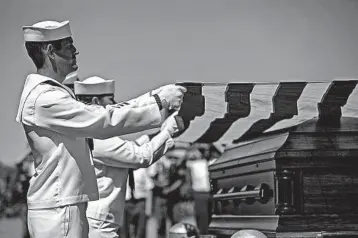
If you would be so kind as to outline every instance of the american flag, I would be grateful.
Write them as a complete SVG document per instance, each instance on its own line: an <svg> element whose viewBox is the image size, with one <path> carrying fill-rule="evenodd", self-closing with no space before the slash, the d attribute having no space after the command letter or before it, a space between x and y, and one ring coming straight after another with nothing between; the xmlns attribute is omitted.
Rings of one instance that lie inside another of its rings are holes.
<svg viewBox="0 0 358 238"><path fill-rule="evenodd" d="M268 83L229 83L225 84L211 83L177 83L188 88L179 114L184 118L186 130L175 139L178 141L188 142L229 144L236 143L257 137L266 133L286 129L298 125L315 117L328 124L337 124L341 117L358 117L358 91L356 87L358 79L344 79L328 82L291 82Z"/></svg>

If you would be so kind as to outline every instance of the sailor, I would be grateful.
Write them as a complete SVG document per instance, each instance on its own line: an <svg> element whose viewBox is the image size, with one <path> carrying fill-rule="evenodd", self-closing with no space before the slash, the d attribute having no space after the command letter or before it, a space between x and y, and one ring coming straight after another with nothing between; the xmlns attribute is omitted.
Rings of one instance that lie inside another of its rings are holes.
<svg viewBox="0 0 358 238"><path fill-rule="evenodd" d="M200 236L197 227L192 224L188 223L184 223L180 222L181 223L177 223L170 228L168 233L169 233L168 237L171 238L199 238Z"/></svg>
<svg viewBox="0 0 358 238"><path fill-rule="evenodd" d="M135 177L137 184L135 191L131 191L132 201L136 201L133 207L133 212L141 206L142 211L141 222L141 229L138 231L141 238L145 235L145 205L145 182L145 172L144 168L162 157L168 148L175 145L171 137L179 129L173 114L168 118L158 134L149 139L149 136L143 136L134 141L126 141L116 137L103 140L95 139L93 152L95 169L99 191L100 200L88 202L87 215L89 223L89 238L114 237L118 237L118 230L122 224L125 206L126 190L127 180L129 169L143 168L138 170ZM75 82L75 93L79 100L88 104L99 105L104 107L115 103L114 97L115 89L114 81L95 76L87 79L82 82ZM149 95L143 96L138 100L121 103L125 105L137 107L146 103ZM129 186L132 186L133 181L129 181ZM135 194L138 200L134 198ZM140 203L140 197L143 201ZM141 212L137 211L138 215Z"/></svg>
<svg viewBox="0 0 358 238"><path fill-rule="evenodd" d="M121 107L113 106L105 107L85 104L76 100L72 91L62 84L66 76L78 69L76 58L78 53L73 41L69 21L58 22L54 21L42 21L30 26L23 26L25 45L29 56L35 64L37 71L27 76L21 96L16 121L22 124L35 161L35 174L31 179L27 196L28 208L28 222L30 235L35 238L48 237L88 237L88 222L86 216L87 201L98 200L99 196L90 148L90 140L85 138L97 138L104 139L150 128L159 126L163 123L161 111L169 109L179 110L185 88L173 85L165 86L153 91L153 95L147 98L147 104L135 107L125 106Z"/></svg>
<svg viewBox="0 0 358 238"><path fill-rule="evenodd" d="M244 229L237 232L232 235L231 238L266 238L268 237L261 232L257 230Z"/></svg>

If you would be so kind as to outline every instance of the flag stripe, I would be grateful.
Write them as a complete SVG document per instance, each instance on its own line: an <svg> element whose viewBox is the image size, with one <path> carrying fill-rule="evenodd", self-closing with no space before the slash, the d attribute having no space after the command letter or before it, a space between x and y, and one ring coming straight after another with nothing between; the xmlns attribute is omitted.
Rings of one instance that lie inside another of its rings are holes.
<svg viewBox="0 0 358 238"><path fill-rule="evenodd" d="M339 122L342 114L342 107L346 104L349 97L356 86L358 82L354 81L333 81L320 102L318 103L319 117L321 124L330 125Z"/></svg>
<svg viewBox="0 0 358 238"><path fill-rule="evenodd" d="M358 86L356 86L351 94L348 98L346 105L342 107L342 116L351 117L357 117L358 119Z"/></svg>
<svg viewBox="0 0 358 238"><path fill-rule="evenodd" d="M231 141L240 137L244 134L246 130L252 126L254 122L264 118L268 118L272 111L273 106L272 102L272 98L276 91L279 84L259 84L254 87L250 96L250 109L251 107L250 113L247 117L237 120L231 127L218 141L218 143L231 143Z"/></svg>
<svg viewBox="0 0 358 238"><path fill-rule="evenodd" d="M192 142L197 140L203 132L208 129L213 118L219 118L223 116L226 111L225 92L227 85L223 85L211 86L203 86L202 91L203 96L204 94L205 100L205 110L203 115L195 118L194 120L190 122L189 128L181 135L176 139L180 141L182 140Z"/></svg>
<svg viewBox="0 0 358 238"><path fill-rule="evenodd" d="M322 97L329 87L331 83L308 83L306 86L297 102L298 113L293 118L280 121L271 127L264 132L271 132L269 131L279 130L297 125L305 121L313 118L318 116L318 112L317 103L320 102Z"/></svg>
<svg viewBox="0 0 358 238"><path fill-rule="evenodd" d="M270 132L291 127L316 117L321 117L320 121L329 121L332 115L338 119L342 116L349 117L358 117L358 80L336 80L329 82L292 82L270 83L236 83L232 84L212 83L180 83L188 89L179 113L183 117L186 130L174 140L188 142L220 143L228 144L235 142L243 141L266 132ZM143 134L147 133L143 132L136 135Z"/></svg>
<svg viewBox="0 0 358 238"><path fill-rule="evenodd" d="M271 127L282 120L289 119L298 114L297 102L301 95L307 83L286 83L280 83L272 99L273 104L272 107L272 112L268 118L261 119L254 122L252 126L242 135L233 142L235 143L244 140L250 139L254 137L260 136L265 130Z"/></svg>
<svg viewBox="0 0 358 238"><path fill-rule="evenodd" d="M254 87L254 84L230 84L226 86L225 95L225 100L227 103L226 108L226 112L223 117L217 118L211 122L209 127L200 138L197 139L196 142L203 143L210 143L218 141L230 128L234 122L241 118L249 116L251 110L250 99L250 95Z"/></svg>

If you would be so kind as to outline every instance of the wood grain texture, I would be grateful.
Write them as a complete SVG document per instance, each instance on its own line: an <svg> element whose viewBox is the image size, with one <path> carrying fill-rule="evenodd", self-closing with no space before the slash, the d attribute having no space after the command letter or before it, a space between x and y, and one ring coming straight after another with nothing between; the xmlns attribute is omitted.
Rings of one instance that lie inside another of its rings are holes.
<svg viewBox="0 0 358 238"><path fill-rule="evenodd" d="M218 160L210 170L212 180L215 185L215 192L222 188L224 193L234 186L239 187L246 185L255 185L265 182L272 188L275 194L271 200L265 204L257 202L250 203L229 201L220 205L220 209L216 211L217 217L213 219L212 228L217 232L239 229L257 229L265 232L270 237L315 237L319 234L323 237L336 237L352 235L357 235L358 227L358 119L342 118L341 123L332 127L323 127L317 124L316 119L305 122L280 136L275 136L280 140L275 142L273 134L262 137L250 142L242 143L237 147L232 147L224 157L223 161ZM279 200L287 196L287 186L278 186L277 178L285 178L280 175L284 171L292 172L293 190L293 207L295 211L290 211L286 214L277 213L277 205ZM267 216L278 215L278 223L268 222Z"/></svg>
<svg viewBox="0 0 358 238"><path fill-rule="evenodd" d="M358 232L354 231L341 231L327 232L323 231L317 232L274 232L262 231L267 237L268 238L358 238ZM217 238L229 238L236 232L238 231L234 230L217 230L213 229L212 231L211 229L211 234L215 234Z"/></svg>
<svg viewBox="0 0 358 238"><path fill-rule="evenodd" d="M231 216L224 215L220 216L213 216L212 222L210 224L210 233L220 235L223 237L229 237L237 231L243 229L254 229L259 230L264 233L269 237L316 237L320 234L329 237L338 237L352 235L358 235L358 231L357 226L358 216L317 215L303 216L298 215L296 216Z"/></svg>
<svg viewBox="0 0 358 238"><path fill-rule="evenodd" d="M346 168L338 167L339 168L323 169L312 168L303 171L302 179L303 185L303 214L358 214L358 175L356 169L347 167Z"/></svg>
<svg viewBox="0 0 358 238"><path fill-rule="evenodd" d="M331 215L317 214L315 215L297 215L287 216L289 215L280 216L279 223L278 228L277 226L277 231L285 232L290 231L302 231L300 232L309 231L358 231L358 215Z"/></svg>

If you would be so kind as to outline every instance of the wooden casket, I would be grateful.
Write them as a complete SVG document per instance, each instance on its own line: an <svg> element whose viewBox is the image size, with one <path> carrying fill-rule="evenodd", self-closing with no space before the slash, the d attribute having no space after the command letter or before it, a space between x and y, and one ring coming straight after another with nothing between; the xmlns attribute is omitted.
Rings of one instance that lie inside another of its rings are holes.
<svg viewBox="0 0 358 238"><path fill-rule="evenodd" d="M339 231L350 235L354 230L358 236L358 118L342 118L340 128L319 127L317 118L307 121L288 131L262 136L258 138L240 143L227 149L220 159L210 168L215 204L210 228L214 232L225 234L232 234L235 230L246 229L256 229L264 232L273 237L315 237L323 231L330 234Z"/></svg>
<svg viewBox="0 0 358 238"><path fill-rule="evenodd" d="M225 152L209 168L212 186L214 205L213 213L210 219L210 232L220 237L228 237L237 231L243 229L255 229L263 232L269 237L355 237L358 233L358 93L357 80L334 80L329 82L242 83L219 84L213 83L181 83L187 90L179 114L183 117L186 129L175 141L189 143L208 143L225 146Z"/></svg>
<svg viewBox="0 0 358 238"><path fill-rule="evenodd" d="M240 229L258 229L270 237L355 237L358 233L358 97L357 80L337 80L330 82L288 82L260 84L238 83L224 85L216 84L182 84L188 88L180 113L186 122L187 130L176 140L198 143L209 143L224 144L226 148L223 154L209 169L212 183L214 206L210 224L210 232L219 236L228 237Z"/></svg>

